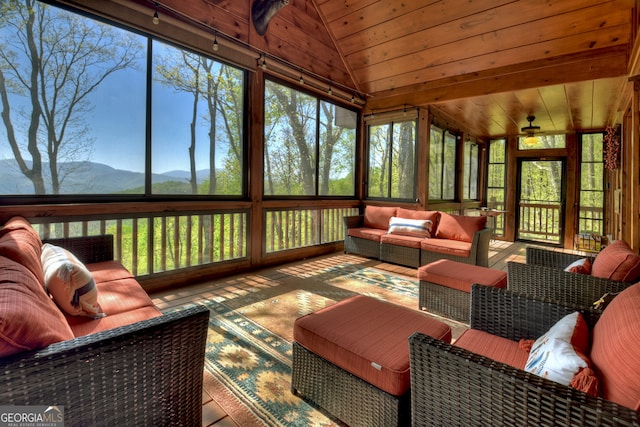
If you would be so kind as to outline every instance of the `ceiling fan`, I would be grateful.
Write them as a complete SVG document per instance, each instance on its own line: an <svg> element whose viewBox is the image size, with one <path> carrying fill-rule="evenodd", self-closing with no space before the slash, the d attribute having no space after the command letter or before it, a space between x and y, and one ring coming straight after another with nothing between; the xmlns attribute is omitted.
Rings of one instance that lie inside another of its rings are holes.
<svg viewBox="0 0 640 427"><path fill-rule="evenodd" d="M533 121L535 120L535 116L529 115L526 119L529 123L529 125L521 128L521 132L525 133L526 137L524 140L524 144L529 145L535 145L540 141L536 135L537 132L540 131L540 126L533 125Z"/></svg>

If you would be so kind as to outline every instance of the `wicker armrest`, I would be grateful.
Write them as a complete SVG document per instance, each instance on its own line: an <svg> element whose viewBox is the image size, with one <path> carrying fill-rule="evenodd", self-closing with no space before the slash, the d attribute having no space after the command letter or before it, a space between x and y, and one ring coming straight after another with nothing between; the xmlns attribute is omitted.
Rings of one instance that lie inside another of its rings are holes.
<svg viewBox="0 0 640 427"><path fill-rule="evenodd" d="M554 267L564 269L573 262L585 258L589 258L592 263L594 261L594 257L548 250L543 248L533 247L525 247L525 255L526 263L529 264L544 265L550 267Z"/></svg>
<svg viewBox="0 0 640 427"><path fill-rule="evenodd" d="M82 263L91 263L114 260L113 241L113 235L98 235L96 236L89 236L64 238L44 239L42 243L48 243L65 248L76 256Z"/></svg>
<svg viewBox="0 0 640 427"><path fill-rule="evenodd" d="M204 358L209 312L205 306L194 306L132 324L50 345L42 350L23 353L0 359L1 382L0 393L0 405L63 405L65 413L65 425L182 425L197 426L202 424L202 393Z"/></svg>
<svg viewBox="0 0 640 427"><path fill-rule="evenodd" d="M509 262L507 266L509 290L518 293L538 298L544 298L561 303L572 304L585 307L590 306L605 294L612 292L619 292L631 285L630 283L615 281L583 274L566 272L562 269L546 266Z"/></svg>
<svg viewBox="0 0 640 427"><path fill-rule="evenodd" d="M345 230L349 228L363 227L364 217L364 215L355 215L353 216L347 216L343 217L343 221Z"/></svg>
<svg viewBox="0 0 640 427"><path fill-rule="evenodd" d="M522 339L535 339L542 335L552 326L563 317L575 311L580 311L589 325L593 326L599 317L601 312L590 307L581 307L571 304L558 304L549 300L533 298L504 289L490 287L474 284L471 290L471 311L470 328L480 330L508 339L515 341Z"/></svg>
<svg viewBox="0 0 640 427"><path fill-rule="evenodd" d="M639 414L628 408L604 400L481 356L422 334L416 333L409 338L410 360L412 426L511 426L515 425L548 426L556 425L595 426L638 426Z"/></svg>
<svg viewBox="0 0 640 427"><path fill-rule="evenodd" d="M471 257L475 260L475 264L481 266L488 267L488 257L490 241L493 231L492 229L488 228L483 229L475 232L474 235L470 252Z"/></svg>

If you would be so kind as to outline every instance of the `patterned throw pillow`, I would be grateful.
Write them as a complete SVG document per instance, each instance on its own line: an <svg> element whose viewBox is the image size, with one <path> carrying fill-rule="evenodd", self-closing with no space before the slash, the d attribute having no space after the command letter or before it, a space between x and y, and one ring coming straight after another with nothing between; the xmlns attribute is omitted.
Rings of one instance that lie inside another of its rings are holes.
<svg viewBox="0 0 640 427"><path fill-rule="evenodd" d="M66 313L70 315L98 318L106 316L97 301L98 294L93 277L84 265L71 253L63 248L48 243L43 245L41 258L44 272L45 288L51 295L58 306Z"/></svg>
<svg viewBox="0 0 640 427"><path fill-rule="evenodd" d="M592 379L586 382L583 377L579 382L586 387L585 392L595 392L597 388L597 379L590 369L588 358L584 355L588 354L590 334L586 323L579 312L574 312L564 317L533 343L524 370L567 386L575 386L574 378L580 374L584 377L583 369L592 374Z"/></svg>
<svg viewBox="0 0 640 427"><path fill-rule="evenodd" d="M388 233L402 235L418 237L431 237L432 220L427 220L411 219L395 217L391 217L389 222Z"/></svg>
<svg viewBox="0 0 640 427"><path fill-rule="evenodd" d="M589 275L591 274L591 266L592 268L591 261L587 258L584 258L577 260L572 263L565 268L565 272L570 272Z"/></svg>

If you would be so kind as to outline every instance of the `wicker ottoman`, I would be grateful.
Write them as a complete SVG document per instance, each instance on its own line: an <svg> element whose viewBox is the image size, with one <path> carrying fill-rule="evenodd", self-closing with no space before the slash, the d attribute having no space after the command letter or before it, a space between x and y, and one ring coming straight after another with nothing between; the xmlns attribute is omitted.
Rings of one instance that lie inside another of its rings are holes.
<svg viewBox="0 0 640 427"><path fill-rule="evenodd" d="M417 330L450 343L451 331L448 325L428 317L421 312L364 296L358 295L297 319L294 326L292 373L292 392L342 422L352 426L379 426L384 427L411 424L408 338Z"/></svg>
<svg viewBox="0 0 640 427"><path fill-rule="evenodd" d="M468 323L470 318L470 290L473 283L501 288L505 288L507 284L507 273L503 271L480 266L442 259L418 268L417 274L419 281L419 308L426 311L456 320Z"/></svg>

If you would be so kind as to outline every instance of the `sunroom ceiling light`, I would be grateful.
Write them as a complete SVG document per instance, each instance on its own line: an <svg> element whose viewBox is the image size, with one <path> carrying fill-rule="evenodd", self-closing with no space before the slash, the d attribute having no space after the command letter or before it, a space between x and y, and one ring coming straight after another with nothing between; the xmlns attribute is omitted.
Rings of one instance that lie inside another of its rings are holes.
<svg viewBox="0 0 640 427"><path fill-rule="evenodd" d="M216 51L220 50L219 49L219 45L217 41L217 34L215 31L214 33L213 50Z"/></svg>
<svg viewBox="0 0 640 427"><path fill-rule="evenodd" d="M533 122L536 116L530 115L526 117L529 125L521 128L521 132L526 133L526 137L524 140L524 144L529 145L534 145L538 144L539 140L535 133L540 130L540 126L533 126Z"/></svg>
<svg viewBox="0 0 640 427"><path fill-rule="evenodd" d="M155 4L155 9L154 14L152 20L153 24L157 25L159 23L158 6L159 6L157 2Z"/></svg>

